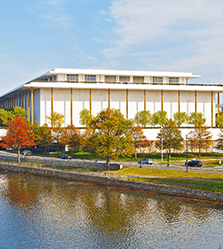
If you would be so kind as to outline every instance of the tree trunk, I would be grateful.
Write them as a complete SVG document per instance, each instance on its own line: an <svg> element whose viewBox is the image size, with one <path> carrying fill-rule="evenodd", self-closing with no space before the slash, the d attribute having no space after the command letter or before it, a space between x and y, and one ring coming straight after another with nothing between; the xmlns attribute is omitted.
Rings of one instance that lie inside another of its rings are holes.
<svg viewBox="0 0 223 249"><path fill-rule="evenodd" d="M199 146L199 159L201 156L201 150Z"/></svg>
<svg viewBox="0 0 223 249"><path fill-rule="evenodd" d="M59 144L57 142L57 157L59 154Z"/></svg>
<svg viewBox="0 0 223 249"><path fill-rule="evenodd" d="M73 147L71 150L71 157L73 157Z"/></svg>
<svg viewBox="0 0 223 249"><path fill-rule="evenodd" d="M136 147L135 145L135 160L137 158L137 154Z"/></svg>
<svg viewBox="0 0 223 249"><path fill-rule="evenodd" d="M45 154L46 152L46 145L45 147Z"/></svg>
<svg viewBox="0 0 223 249"><path fill-rule="evenodd" d="M20 147L18 146L17 152L18 154L17 161L20 162Z"/></svg>
<svg viewBox="0 0 223 249"><path fill-rule="evenodd" d="M107 170L110 170L110 159L111 158L107 157Z"/></svg>

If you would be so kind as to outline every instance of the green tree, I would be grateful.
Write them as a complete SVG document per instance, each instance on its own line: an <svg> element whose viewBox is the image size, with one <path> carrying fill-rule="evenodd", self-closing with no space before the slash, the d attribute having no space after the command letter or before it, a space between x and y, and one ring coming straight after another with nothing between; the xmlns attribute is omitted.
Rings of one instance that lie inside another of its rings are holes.
<svg viewBox="0 0 223 249"><path fill-rule="evenodd" d="M46 116L46 117L49 121L51 125L52 128L55 127L61 126L60 127L64 124L64 115L60 113L56 112L53 111L50 115L51 116Z"/></svg>
<svg viewBox="0 0 223 249"><path fill-rule="evenodd" d="M79 129L75 129L77 128L73 125L69 125L64 132L62 139L64 144L69 146L69 150L71 151L71 155L73 158L73 153L75 149L79 147L81 142L81 133Z"/></svg>
<svg viewBox="0 0 223 249"><path fill-rule="evenodd" d="M217 144L215 148L221 150L223 149L223 130L221 127L220 132L218 136L217 143Z"/></svg>
<svg viewBox="0 0 223 249"><path fill-rule="evenodd" d="M5 125L8 120L9 120L8 113L6 110L2 109L0 109L0 124L1 126Z"/></svg>
<svg viewBox="0 0 223 249"><path fill-rule="evenodd" d="M64 115L61 114L56 112L53 112L49 115L51 116L46 116L46 117L49 121L52 127L51 130L52 141L56 142L57 148L57 155L59 155L59 146L63 144L62 138L65 128L62 127L62 126L64 123Z"/></svg>
<svg viewBox="0 0 223 249"><path fill-rule="evenodd" d="M83 126L87 126L88 122L92 119L92 116L90 111L86 109L83 109L80 113L80 124L85 125Z"/></svg>
<svg viewBox="0 0 223 249"><path fill-rule="evenodd" d="M203 118L203 114L200 112L196 113L198 112L192 112L188 118L189 122L189 124L191 124L195 126L200 125L204 125L206 121L206 120L207 119Z"/></svg>
<svg viewBox="0 0 223 249"><path fill-rule="evenodd" d="M35 135L35 141L37 145L41 145L40 146L45 148L45 154L46 152L46 148L52 143L51 130L48 125L46 123L41 126L40 127L36 121L32 126L32 129Z"/></svg>
<svg viewBox="0 0 223 249"><path fill-rule="evenodd" d="M90 154L91 150L96 148L96 146L93 140L93 139L95 135L95 131L92 126L88 125L87 126L81 140L81 144L82 148L86 149L88 151L89 155L90 158Z"/></svg>
<svg viewBox="0 0 223 249"><path fill-rule="evenodd" d="M0 124L1 126L5 125L7 121L13 120L16 116L23 117L27 116L26 115L26 110L20 107L16 106L13 110L13 108L6 109L8 110L0 109Z"/></svg>
<svg viewBox="0 0 223 249"><path fill-rule="evenodd" d="M171 156L171 149L178 150L182 149L183 145L183 139L181 133L181 132L174 121L171 119L169 119L163 126L157 136L157 137L159 140L157 143L158 147L161 148L161 140L163 140L163 149L166 149L168 152L168 163Z"/></svg>
<svg viewBox="0 0 223 249"><path fill-rule="evenodd" d="M221 113L217 114L216 121L216 126L219 127L223 127L223 112L219 112Z"/></svg>
<svg viewBox="0 0 223 249"><path fill-rule="evenodd" d="M31 129L32 131L35 135L35 141L36 145L40 144L38 142L40 139L39 135L39 131L40 127L37 121L35 121L34 124L30 124Z"/></svg>
<svg viewBox="0 0 223 249"><path fill-rule="evenodd" d="M146 140L147 142L146 137L143 132L143 128L140 126L135 126L137 127L133 127L132 130L132 136L134 141L135 153L135 158L137 158L137 153L136 149L141 147L145 147L144 146Z"/></svg>
<svg viewBox="0 0 223 249"><path fill-rule="evenodd" d="M162 127L168 122L167 113L166 111L161 111L163 110L155 112L152 116L152 121L153 125L160 125Z"/></svg>
<svg viewBox="0 0 223 249"><path fill-rule="evenodd" d="M190 133L188 137L189 143L192 148L197 149L198 149L199 153L199 159L201 156L201 150L210 149L212 142L211 140L212 138L211 132L210 132L208 127L204 125L204 121L203 118L199 118L201 119L198 119L196 126L195 124L195 129L192 131Z"/></svg>
<svg viewBox="0 0 223 249"><path fill-rule="evenodd" d="M134 121L136 125L137 123L137 126L140 125L143 127L145 127L149 125L151 125L152 121L152 116L149 110L148 111L144 110L143 111L139 111L135 116Z"/></svg>
<svg viewBox="0 0 223 249"><path fill-rule="evenodd" d="M188 116L186 112L176 112L176 114L175 112L173 116L175 123L176 121L176 124L179 128L182 124L186 124L188 120Z"/></svg>
<svg viewBox="0 0 223 249"><path fill-rule="evenodd" d="M133 122L124 118L123 114L119 110L111 109L107 108L106 110L102 110L94 119L89 122L89 126L93 128L92 142L95 144L96 152L100 157L106 158L107 166L107 170L110 170L110 161L112 157L117 161L119 156L130 156L134 152L132 135L131 130L133 126Z"/></svg>
<svg viewBox="0 0 223 249"><path fill-rule="evenodd" d="M26 110L21 107L17 106L15 106L13 110L14 115L17 116L22 117L26 117L27 113Z"/></svg>

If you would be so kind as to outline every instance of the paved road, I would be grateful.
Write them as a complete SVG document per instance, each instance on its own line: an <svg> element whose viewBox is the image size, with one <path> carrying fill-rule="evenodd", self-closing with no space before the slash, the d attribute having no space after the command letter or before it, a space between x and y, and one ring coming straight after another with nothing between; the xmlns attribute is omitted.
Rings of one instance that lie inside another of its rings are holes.
<svg viewBox="0 0 223 249"><path fill-rule="evenodd" d="M184 164L170 164L170 165L168 168L166 164L163 164L155 162L153 165L142 165L143 168L149 168L166 169L179 170L186 171L186 168ZM204 166L200 168L194 167L188 167L188 171L191 172L198 172L223 174L223 167L206 167ZM135 167L139 167L139 164L136 162L119 162L124 166Z"/></svg>

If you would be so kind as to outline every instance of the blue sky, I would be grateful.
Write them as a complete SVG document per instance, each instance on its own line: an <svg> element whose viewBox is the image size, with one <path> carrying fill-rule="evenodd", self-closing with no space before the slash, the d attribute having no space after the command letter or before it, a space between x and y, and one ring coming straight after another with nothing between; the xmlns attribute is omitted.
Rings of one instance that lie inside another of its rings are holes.
<svg viewBox="0 0 223 249"><path fill-rule="evenodd" d="M119 0L83 0L79 1L71 0L32 0L28 1L20 0L0 0L0 81L2 93L22 83L26 82L47 71L54 68L91 68L159 71L190 72L203 77L193 82L216 83L223 83L223 1L219 0Z"/></svg>

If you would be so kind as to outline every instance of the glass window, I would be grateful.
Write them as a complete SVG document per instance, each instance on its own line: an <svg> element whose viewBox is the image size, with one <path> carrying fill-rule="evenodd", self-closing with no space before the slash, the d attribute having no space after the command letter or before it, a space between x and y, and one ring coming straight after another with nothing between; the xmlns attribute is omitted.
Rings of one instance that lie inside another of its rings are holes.
<svg viewBox="0 0 223 249"><path fill-rule="evenodd" d="M153 77L153 81L151 82L156 83L163 83L163 77Z"/></svg>
<svg viewBox="0 0 223 249"><path fill-rule="evenodd" d="M179 83L179 77L169 77L169 83Z"/></svg>
<svg viewBox="0 0 223 249"><path fill-rule="evenodd" d="M78 75L71 74L67 74L67 81L78 81Z"/></svg>
<svg viewBox="0 0 223 249"><path fill-rule="evenodd" d="M112 82L116 82L116 76L105 76L105 82L112 83Z"/></svg>
<svg viewBox="0 0 223 249"><path fill-rule="evenodd" d="M119 76L119 81L122 82L130 82L130 76Z"/></svg>
<svg viewBox="0 0 223 249"><path fill-rule="evenodd" d="M97 82L96 81L96 75L85 75L85 81Z"/></svg>
<svg viewBox="0 0 223 249"><path fill-rule="evenodd" d="M136 83L144 83L144 77L138 76L134 76L133 78L133 82Z"/></svg>

